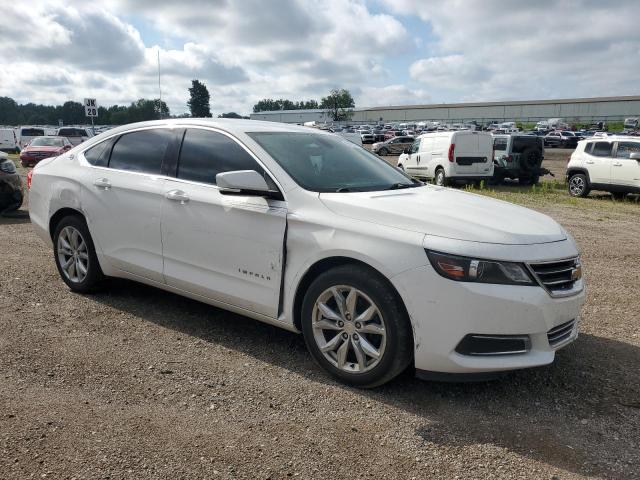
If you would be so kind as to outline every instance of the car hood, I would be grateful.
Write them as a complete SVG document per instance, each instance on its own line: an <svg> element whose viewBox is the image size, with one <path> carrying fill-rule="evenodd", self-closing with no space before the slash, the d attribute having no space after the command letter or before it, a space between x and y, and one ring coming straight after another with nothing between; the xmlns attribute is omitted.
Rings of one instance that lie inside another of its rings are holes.
<svg viewBox="0 0 640 480"><path fill-rule="evenodd" d="M60 151L63 147L53 146L30 146L24 149L23 148L23 152L36 152L34 151L43 152L50 152L55 153Z"/></svg>
<svg viewBox="0 0 640 480"><path fill-rule="evenodd" d="M320 193L320 200L335 214L363 221L452 239L497 244L521 245L554 242L564 240L568 237L562 227L550 217L532 210L502 201L453 189L429 186L390 191L341 193Z"/></svg>

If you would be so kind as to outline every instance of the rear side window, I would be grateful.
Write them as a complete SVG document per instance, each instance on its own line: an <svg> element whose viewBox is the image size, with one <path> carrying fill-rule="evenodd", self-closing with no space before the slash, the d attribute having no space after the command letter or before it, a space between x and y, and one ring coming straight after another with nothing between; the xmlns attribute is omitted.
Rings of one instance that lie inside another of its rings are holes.
<svg viewBox="0 0 640 480"><path fill-rule="evenodd" d="M152 129L125 134L120 137L114 145L109 163L109 168L154 174L160 174L162 162L166 152L171 136L171 131L164 129Z"/></svg>
<svg viewBox="0 0 640 480"><path fill-rule="evenodd" d="M594 146L593 146L591 154L594 156L603 157L610 157L612 154L612 148L613 144L610 142L594 142Z"/></svg>
<svg viewBox="0 0 640 480"><path fill-rule="evenodd" d="M616 156L618 158L624 158L628 159L632 153L640 153L640 142L619 142L618 144Z"/></svg>
<svg viewBox="0 0 640 480"><path fill-rule="evenodd" d="M84 157L91 165L103 167L107 167L109 162L109 156L111 149L112 144L113 144L112 140L107 140L96 145L92 147L84 152Z"/></svg>
<svg viewBox="0 0 640 480"><path fill-rule="evenodd" d="M593 147L594 143L592 142L588 142L590 143L587 143L584 149L585 152L591 154L592 152Z"/></svg>
<svg viewBox="0 0 640 480"><path fill-rule="evenodd" d="M264 171L259 165L237 142L222 134L212 131L197 129L187 129L181 148L178 166L177 177L181 179L216 185L216 174L238 170L254 170L263 175Z"/></svg>

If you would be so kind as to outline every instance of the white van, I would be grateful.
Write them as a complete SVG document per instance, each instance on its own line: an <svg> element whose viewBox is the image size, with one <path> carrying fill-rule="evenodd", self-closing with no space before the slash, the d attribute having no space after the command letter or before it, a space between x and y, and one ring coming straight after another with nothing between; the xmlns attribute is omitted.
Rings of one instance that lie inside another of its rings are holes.
<svg viewBox="0 0 640 480"><path fill-rule="evenodd" d="M17 153L19 150L17 137L15 131L11 128L0 128L0 151L12 152Z"/></svg>
<svg viewBox="0 0 640 480"><path fill-rule="evenodd" d="M487 180L493 176L494 169L493 162L493 137L489 132L465 131L427 133L417 137L410 149L399 157L398 166L414 177L427 180L433 179L437 185L446 185L452 182Z"/></svg>
<svg viewBox="0 0 640 480"><path fill-rule="evenodd" d="M45 136L45 129L41 127L22 126L18 130L18 137L19 145L20 149L24 149L34 138L41 136Z"/></svg>
<svg viewBox="0 0 640 480"><path fill-rule="evenodd" d="M55 135L65 137L75 146L81 143L94 136L92 130L88 128L80 127L63 127L58 129Z"/></svg>

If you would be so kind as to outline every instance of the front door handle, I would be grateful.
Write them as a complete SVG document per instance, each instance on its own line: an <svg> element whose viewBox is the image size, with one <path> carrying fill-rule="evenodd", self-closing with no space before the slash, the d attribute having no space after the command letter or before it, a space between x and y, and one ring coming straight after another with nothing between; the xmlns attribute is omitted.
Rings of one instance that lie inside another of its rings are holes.
<svg viewBox="0 0 640 480"><path fill-rule="evenodd" d="M623 164L619 162L618 163L614 163L613 166L622 166Z"/></svg>
<svg viewBox="0 0 640 480"><path fill-rule="evenodd" d="M165 197L170 200L178 202L183 205L189 201L189 197L184 191L175 189L177 190L173 190L166 192Z"/></svg>
<svg viewBox="0 0 640 480"><path fill-rule="evenodd" d="M111 188L111 184L108 178L101 178L100 179L96 179L93 183L95 187L101 188L105 190L109 190Z"/></svg>

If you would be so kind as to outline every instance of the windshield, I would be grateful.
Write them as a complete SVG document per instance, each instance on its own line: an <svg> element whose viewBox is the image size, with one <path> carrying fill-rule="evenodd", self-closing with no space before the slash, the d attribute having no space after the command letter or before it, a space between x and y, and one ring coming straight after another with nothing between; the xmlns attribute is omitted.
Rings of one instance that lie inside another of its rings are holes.
<svg viewBox="0 0 640 480"><path fill-rule="evenodd" d="M44 135L44 130L40 129L23 128L21 131L21 136L25 137L42 136Z"/></svg>
<svg viewBox="0 0 640 480"><path fill-rule="evenodd" d="M280 132L255 132L248 134L304 189L316 192L335 192L368 191L413 187L421 184L412 180L399 170L363 148L338 136L314 133Z"/></svg>
<svg viewBox="0 0 640 480"><path fill-rule="evenodd" d="M33 140L30 144L30 146L53 146L60 147L64 146L64 142L61 138L41 137Z"/></svg>

